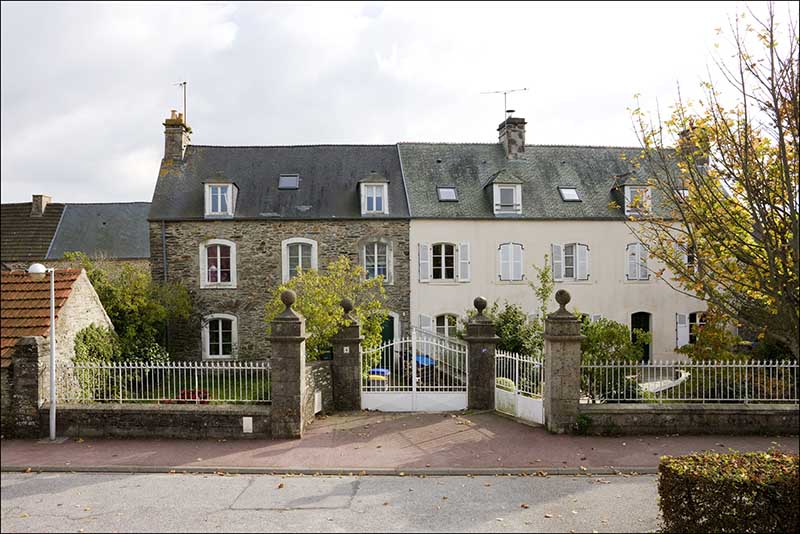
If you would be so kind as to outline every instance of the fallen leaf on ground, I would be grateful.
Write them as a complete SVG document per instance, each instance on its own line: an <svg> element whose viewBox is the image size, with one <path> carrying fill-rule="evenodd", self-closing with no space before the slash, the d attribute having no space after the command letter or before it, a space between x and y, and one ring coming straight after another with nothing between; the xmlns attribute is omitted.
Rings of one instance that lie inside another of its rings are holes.
<svg viewBox="0 0 800 534"><path fill-rule="evenodd" d="M529 505L525 503L522 503L521 506L521 508L526 509L530 508L529 507Z"/></svg>
<svg viewBox="0 0 800 534"><path fill-rule="evenodd" d="M30 517L29 514L23 512L19 517L22 518L26 518Z"/></svg>
<svg viewBox="0 0 800 534"><path fill-rule="evenodd" d="M549 514L548 513L544 514L544 517L547 518L551 518L553 517L552 514Z"/></svg>
<svg viewBox="0 0 800 534"><path fill-rule="evenodd" d="M279 483L279 486L278 484L277 489L281 489L284 488L284 483Z"/></svg>

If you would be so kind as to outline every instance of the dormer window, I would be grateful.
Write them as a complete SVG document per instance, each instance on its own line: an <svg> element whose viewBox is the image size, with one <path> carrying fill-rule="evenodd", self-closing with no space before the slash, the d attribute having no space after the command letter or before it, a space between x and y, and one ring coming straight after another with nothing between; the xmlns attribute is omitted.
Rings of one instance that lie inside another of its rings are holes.
<svg viewBox="0 0 800 534"><path fill-rule="evenodd" d="M212 217L229 217L233 216L235 198L234 193L235 185L228 183L224 184L206 184L205 205L205 215Z"/></svg>
<svg viewBox="0 0 800 534"><path fill-rule="evenodd" d="M625 215L641 215L651 211L651 195L650 188L646 186L625 186Z"/></svg>
<svg viewBox="0 0 800 534"><path fill-rule="evenodd" d="M568 202L580 202L581 200L575 187L559 187L559 192L563 201Z"/></svg>
<svg viewBox="0 0 800 534"><path fill-rule="evenodd" d="M521 214L521 185L512 185L494 184L494 214Z"/></svg>
<svg viewBox="0 0 800 534"><path fill-rule="evenodd" d="M361 183L361 214L388 214L388 208L387 183Z"/></svg>
<svg viewBox="0 0 800 534"><path fill-rule="evenodd" d="M281 174L279 177L279 181L278 190L295 190L299 189L299 174Z"/></svg>

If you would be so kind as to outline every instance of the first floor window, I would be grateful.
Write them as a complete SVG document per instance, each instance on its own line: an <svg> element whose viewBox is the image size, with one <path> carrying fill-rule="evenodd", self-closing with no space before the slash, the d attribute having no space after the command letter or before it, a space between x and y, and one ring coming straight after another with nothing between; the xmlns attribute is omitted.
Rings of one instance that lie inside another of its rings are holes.
<svg viewBox="0 0 800 534"><path fill-rule="evenodd" d="M297 275L300 271L309 269L311 266L311 245L302 243L297 243L288 245L289 269L289 278L292 278Z"/></svg>
<svg viewBox="0 0 800 534"><path fill-rule="evenodd" d="M564 246L564 278L571 279L575 278L575 244L568 244Z"/></svg>
<svg viewBox="0 0 800 534"><path fill-rule="evenodd" d="M626 246L626 278L629 280L649 280L649 273L647 265L648 255L648 251L642 243L632 243Z"/></svg>
<svg viewBox="0 0 800 534"><path fill-rule="evenodd" d="M433 259L432 277L436 280L455 280L455 245L447 243L438 243L433 245L432 249L433 255Z"/></svg>
<svg viewBox="0 0 800 534"><path fill-rule="evenodd" d="M386 243L380 242L369 242L364 247L364 266L367 278L375 278L382 275L388 281L389 275L389 247Z"/></svg>
<svg viewBox="0 0 800 534"><path fill-rule="evenodd" d="M216 244L207 246L207 283L231 282L231 250L229 246Z"/></svg>
<svg viewBox="0 0 800 534"><path fill-rule="evenodd" d="M449 337L455 337L457 328L457 316L450 314L444 314L436 317L435 321L436 323L436 333L442 336Z"/></svg>
<svg viewBox="0 0 800 534"><path fill-rule="evenodd" d="M224 314L214 314L206 318L203 335L204 349L204 357L210 359L234 358L236 349L237 337L237 320L235 316Z"/></svg>
<svg viewBox="0 0 800 534"><path fill-rule="evenodd" d="M505 243L499 246L500 262L500 268L499 279L505 281L518 281L523 280L523 263L522 254L523 248L521 244L515 243Z"/></svg>
<svg viewBox="0 0 800 534"><path fill-rule="evenodd" d="M551 244L551 262L553 277L555 281L569 280L588 280L590 277L590 250L588 245L580 243L569 243L565 244Z"/></svg>

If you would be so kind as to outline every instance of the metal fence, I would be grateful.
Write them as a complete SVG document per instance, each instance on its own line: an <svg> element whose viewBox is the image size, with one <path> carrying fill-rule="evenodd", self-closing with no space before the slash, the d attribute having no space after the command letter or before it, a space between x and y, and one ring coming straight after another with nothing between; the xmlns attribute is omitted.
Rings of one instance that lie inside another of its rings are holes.
<svg viewBox="0 0 800 534"><path fill-rule="evenodd" d="M56 363L56 402L73 403L110 402L123 403L205 404L212 403L268 403L271 399L270 365L268 361L226 361L222 362L108 363ZM48 363L40 367L40 398L44 403L49 401Z"/></svg>
<svg viewBox="0 0 800 534"><path fill-rule="evenodd" d="M621 361L607 361L581 365L582 402L595 403L650 403L673 402L725 403L798 403L798 363L794 361L722 361L633 363Z"/></svg>
<svg viewBox="0 0 800 534"><path fill-rule="evenodd" d="M543 393L544 375L544 359L540 357L496 350L495 355L496 378L495 383L496 387L507 391L516 392L532 397L541 397Z"/></svg>

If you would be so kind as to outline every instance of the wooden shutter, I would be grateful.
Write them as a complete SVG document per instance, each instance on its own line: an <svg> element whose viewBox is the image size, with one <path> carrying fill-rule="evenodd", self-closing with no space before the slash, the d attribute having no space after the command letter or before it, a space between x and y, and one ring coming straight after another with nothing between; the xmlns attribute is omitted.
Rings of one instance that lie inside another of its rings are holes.
<svg viewBox="0 0 800 534"><path fill-rule="evenodd" d="M463 242L459 244L458 255L458 282L470 282L471 273L470 244L467 242Z"/></svg>
<svg viewBox="0 0 800 534"><path fill-rule="evenodd" d="M676 348L679 348L689 343L690 337L690 327L687 314L676 313Z"/></svg>
<svg viewBox="0 0 800 534"><path fill-rule="evenodd" d="M511 274L511 245L507 243L500 245L498 252L499 256L498 258L499 264L499 279L505 281L510 280Z"/></svg>
<svg viewBox="0 0 800 534"><path fill-rule="evenodd" d="M558 244L551 244L551 252L552 272L554 280L559 281L563 279L563 264L562 245Z"/></svg>
<svg viewBox="0 0 800 534"><path fill-rule="evenodd" d="M419 317L419 325L420 329L426 332L434 332L433 323L433 319L431 316L420 314Z"/></svg>
<svg viewBox="0 0 800 534"><path fill-rule="evenodd" d="M635 280L638 275L638 243L627 244L625 253L626 279L631 280Z"/></svg>
<svg viewBox="0 0 800 534"><path fill-rule="evenodd" d="M521 244L511 244L511 253L512 265L511 274L513 280L523 280L523 248Z"/></svg>
<svg viewBox="0 0 800 534"><path fill-rule="evenodd" d="M418 243L419 277L419 282L429 282L431 277L431 271L430 248L427 243Z"/></svg>
<svg viewBox="0 0 800 534"><path fill-rule="evenodd" d="M649 279L649 272L647 267L648 255L648 251L642 243L638 243L639 255L639 280L645 280Z"/></svg>
<svg viewBox="0 0 800 534"><path fill-rule="evenodd" d="M576 278L579 280L588 280L589 276L589 249L587 245L581 244L576 244Z"/></svg>

